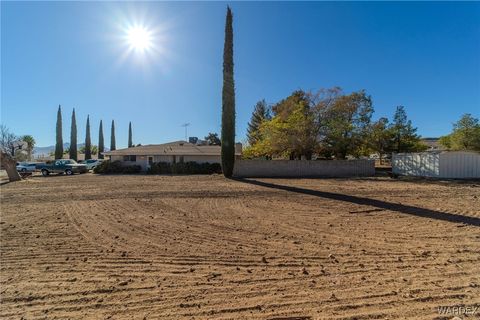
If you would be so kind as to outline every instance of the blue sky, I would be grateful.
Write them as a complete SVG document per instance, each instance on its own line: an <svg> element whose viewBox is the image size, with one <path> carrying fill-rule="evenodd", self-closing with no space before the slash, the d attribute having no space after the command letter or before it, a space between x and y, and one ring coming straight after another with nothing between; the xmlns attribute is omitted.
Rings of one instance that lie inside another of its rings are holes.
<svg viewBox="0 0 480 320"><path fill-rule="evenodd" d="M193 3L36 2L1 2L1 122L17 134L33 134L39 146L54 145L56 110L61 103L64 117L64 141L68 142L72 107L76 108L79 143L84 140L86 116L90 114L93 142L98 143L98 122L103 119L107 147L111 120L115 118L117 147L127 146L128 121L133 122L134 142L144 144L165 142L184 138L183 123L191 123L188 135L203 137L209 132L220 132L223 38L226 2ZM437 136L449 133L452 124L465 112L480 117L480 3L426 2L337 2L263 2L232 2L231 6L234 14L235 73L237 113L237 140L243 140L254 104L262 98L274 103L300 87L305 90L339 86L347 92L364 89L373 97L376 119L382 116L392 117L396 105L405 105L410 118L422 136ZM126 54L125 27L132 24L141 24L153 32L155 50L143 53L133 52Z"/></svg>

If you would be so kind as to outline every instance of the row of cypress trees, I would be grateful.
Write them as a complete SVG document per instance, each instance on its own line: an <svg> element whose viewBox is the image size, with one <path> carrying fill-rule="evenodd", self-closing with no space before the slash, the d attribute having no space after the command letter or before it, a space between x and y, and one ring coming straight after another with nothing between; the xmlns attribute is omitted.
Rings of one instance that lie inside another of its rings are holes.
<svg viewBox="0 0 480 320"><path fill-rule="evenodd" d="M223 61L223 78L222 101L222 127L221 138L222 142L221 147L222 169L225 177L232 177L235 158L235 98L234 75L233 48L233 16L230 7L227 7ZM62 158L63 154L62 123L61 108L60 105L57 114L56 142L55 155L56 158ZM75 114L74 109L72 115L70 154L71 159L77 159L77 132ZM91 158L91 146L89 117L87 117L87 130L85 144L85 159ZM99 158L103 158L104 144L102 121L100 121L99 134L99 144L98 146ZM111 132L111 141L110 150L116 150L115 129L114 121L112 119ZM131 121L129 127L128 147L133 147L132 136Z"/></svg>
<svg viewBox="0 0 480 320"><path fill-rule="evenodd" d="M61 106L59 105L57 113L56 132L55 159L62 159L64 151L63 149L62 120ZM69 159L77 160L77 130L75 110L74 108L72 112L70 139ZM86 125L85 150L85 160L91 159L92 155L92 150L89 115L88 114ZM103 159L104 146L103 123L100 119L99 129L98 150L98 158ZM115 125L114 120L112 120L111 129L111 137L110 150L116 150ZM132 134L132 127L131 122L129 122L128 141L128 147L133 147Z"/></svg>

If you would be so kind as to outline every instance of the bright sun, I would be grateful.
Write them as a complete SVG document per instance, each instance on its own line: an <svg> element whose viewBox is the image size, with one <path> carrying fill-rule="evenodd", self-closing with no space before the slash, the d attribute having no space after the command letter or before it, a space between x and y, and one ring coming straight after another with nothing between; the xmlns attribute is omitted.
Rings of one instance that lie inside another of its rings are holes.
<svg viewBox="0 0 480 320"><path fill-rule="evenodd" d="M152 36L150 31L143 27L132 27L127 30L127 40L131 48L141 52L146 51L152 47Z"/></svg>

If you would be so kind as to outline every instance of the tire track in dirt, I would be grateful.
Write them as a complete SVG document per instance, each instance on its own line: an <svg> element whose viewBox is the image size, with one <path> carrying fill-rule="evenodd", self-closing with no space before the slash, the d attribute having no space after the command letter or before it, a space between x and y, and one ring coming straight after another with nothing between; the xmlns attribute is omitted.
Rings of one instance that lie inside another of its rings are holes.
<svg viewBox="0 0 480 320"><path fill-rule="evenodd" d="M477 228L413 216L367 206L275 190L215 177L117 177L86 175L69 180L53 177L40 184L21 183L2 186L0 293L2 301L1 318L123 318L269 319L294 316L315 319L334 319L435 318L437 306L459 304L472 305L480 303L480 276L476 270L480 262L480 234ZM400 201L445 212L476 216L478 201L470 201L479 190L469 186L362 180L329 179L325 180L276 180L269 182L318 190L325 190L394 202ZM84 193L71 194L76 190L88 190ZM67 187L73 180L76 188ZM70 199L60 202L58 197Z"/></svg>

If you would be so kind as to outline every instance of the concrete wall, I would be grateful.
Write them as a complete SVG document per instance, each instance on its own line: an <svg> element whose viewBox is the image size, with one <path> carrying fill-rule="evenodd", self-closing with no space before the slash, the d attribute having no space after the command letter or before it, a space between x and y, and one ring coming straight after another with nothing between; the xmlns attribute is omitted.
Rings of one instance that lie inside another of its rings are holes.
<svg viewBox="0 0 480 320"><path fill-rule="evenodd" d="M250 177L343 177L366 176L371 176L375 175L375 165L374 160L283 160L236 160L234 170L234 176L247 178Z"/></svg>
<svg viewBox="0 0 480 320"><path fill-rule="evenodd" d="M457 152L436 152L410 153L394 154L392 158L392 172L399 175L426 177L443 178L456 178L461 179L476 178L480 178L480 153L474 152L467 152L459 151Z"/></svg>

